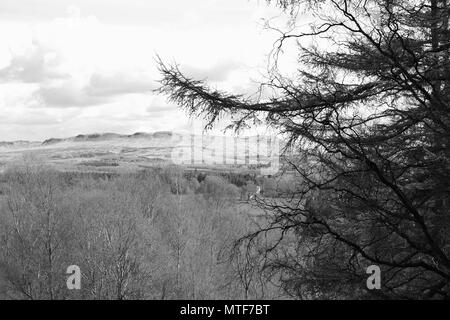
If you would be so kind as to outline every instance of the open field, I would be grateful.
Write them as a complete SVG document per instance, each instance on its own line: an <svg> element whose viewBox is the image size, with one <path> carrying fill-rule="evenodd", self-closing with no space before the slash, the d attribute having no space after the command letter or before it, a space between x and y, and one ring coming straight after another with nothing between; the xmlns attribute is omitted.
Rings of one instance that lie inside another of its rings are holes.
<svg viewBox="0 0 450 320"><path fill-rule="evenodd" d="M4 170L7 166L21 160L25 156L31 156L61 171L127 172L150 167L159 167L172 164L177 164L189 168L200 168L206 170L253 170L257 168L257 163L255 146L251 145L247 155L248 159L246 166L245 142L244 138L235 139L227 138L227 144L228 153L216 155L217 141L222 142L223 137L208 137L194 136L168 132L156 132L154 133L136 133L132 135L122 135L110 133L101 134L81 135L65 139L51 139L41 142L0 142L0 171ZM270 159L263 154L257 159L262 166L269 164Z"/></svg>

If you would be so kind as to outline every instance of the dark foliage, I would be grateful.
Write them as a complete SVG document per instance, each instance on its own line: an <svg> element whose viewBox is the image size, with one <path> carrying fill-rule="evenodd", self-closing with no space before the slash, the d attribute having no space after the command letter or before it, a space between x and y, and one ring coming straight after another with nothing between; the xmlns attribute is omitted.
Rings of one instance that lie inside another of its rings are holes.
<svg viewBox="0 0 450 320"><path fill-rule="evenodd" d="M187 78L174 66L168 66L161 62L162 84L160 91L194 116L204 116L211 127L224 113L233 116L232 126L237 129L261 119L278 130L301 155L291 161L291 168L296 172L299 182L291 193L290 201L270 201L260 198L257 202L270 213L270 222L238 242L250 251L258 238L269 233L277 235L278 241L268 244L256 253L265 258L262 269L270 276L279 278L286 292L298 298L365 298L369 297L431 299L450 298L450 39L449 19L450 5L448 0L374 0L358 1L348 0L298 1L277 1L284 10L289 11L294 22L296 14L305 9L316 16L316 22L307 33L283 32L274 49L275 62L269 73L269 81L261 85L272 90L273 96L257 100L216 90L201 81ZM299 49L298 72L296 78L287 78L277 71L276 62L289 40L296 40ZM368 292L365 287L365 268L373 263L382 268L382 289ZM306 47L302 45L307 37L326 39L327 46L313 45Z"/></svg>

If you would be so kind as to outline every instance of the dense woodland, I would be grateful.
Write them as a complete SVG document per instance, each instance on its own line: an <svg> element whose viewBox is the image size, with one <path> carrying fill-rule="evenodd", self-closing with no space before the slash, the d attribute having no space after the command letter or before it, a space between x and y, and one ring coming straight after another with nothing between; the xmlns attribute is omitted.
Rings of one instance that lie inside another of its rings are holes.
<svg viewBox="0 0 450 320"><path fill-rule="evenodd" d="M240 298L277 298L283 293L246 262L248 257L235 246L235 241L249 232L263 219L262 212L247 203L248 195L254 188L255 183L265 183L266 190L274 195L278 187L282 190L289 185L288 180L230 173L215 175L169 167L124 174L58 172L34 160L26 160L18 165L8 168L1 177L0 224L0 298L11 299L215 299ZM82 271L81 290L68 290L66 284L66 268L71 265L78 265Z"/></svg>

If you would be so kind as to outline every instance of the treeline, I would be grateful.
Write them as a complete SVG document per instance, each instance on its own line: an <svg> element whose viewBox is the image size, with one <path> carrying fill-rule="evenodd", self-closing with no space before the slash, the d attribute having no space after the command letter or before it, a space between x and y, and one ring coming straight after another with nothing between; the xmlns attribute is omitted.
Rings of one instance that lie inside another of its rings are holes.
<svg viewBox="0 0 450 320"><path fill-rule="evenodd" d="M0 200L0 297L6 299L187 299L272 298L278 295L278 290L263 279L262 275L248 269L248 265L233 245L236 240L249 232L255 223L248 205L239 204L240 188L223 177L210 175L199 177L176 168L169 168L118 175L90 175L61 173L41 165L29 164L10 168L2 175L2 194ZM79 266L82 274L81 290L68 290L66 268L71 265Z"/></svg>

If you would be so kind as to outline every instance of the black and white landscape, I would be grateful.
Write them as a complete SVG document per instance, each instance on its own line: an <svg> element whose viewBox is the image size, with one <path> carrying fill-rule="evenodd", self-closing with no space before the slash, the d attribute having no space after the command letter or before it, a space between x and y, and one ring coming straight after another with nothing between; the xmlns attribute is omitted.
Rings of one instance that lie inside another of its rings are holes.
<svg viewBox="0 0 450 320"><path fill-rule="evenodd" d="M82 299L217 300L234 299L396 299L439 300L450 299L450 0L204 0L186 1L94 0L0 1L0 299Z"/></svg>

